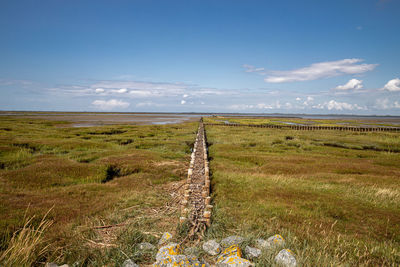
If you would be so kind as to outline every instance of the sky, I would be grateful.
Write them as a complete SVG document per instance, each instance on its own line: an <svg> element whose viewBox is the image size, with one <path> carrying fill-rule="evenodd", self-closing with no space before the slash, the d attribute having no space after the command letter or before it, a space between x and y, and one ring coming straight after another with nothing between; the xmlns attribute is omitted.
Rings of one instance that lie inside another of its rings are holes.
<svg viewBox="0 0 400 267"><path fill-rule="evenodd" d="M240 0L158 0L106 0L81 1L75 0L0 0L0 110L84 111L145 112L215 112L389 115L400 115L400 0L282 0L278 1Z"/></svg>

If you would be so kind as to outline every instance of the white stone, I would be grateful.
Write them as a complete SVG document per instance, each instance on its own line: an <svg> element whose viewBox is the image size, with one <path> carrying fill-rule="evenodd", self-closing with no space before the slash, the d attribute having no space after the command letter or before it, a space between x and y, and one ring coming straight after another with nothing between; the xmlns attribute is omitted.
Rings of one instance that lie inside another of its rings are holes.
<svg viewBox="0 0 400 267"><path fill-rule="evenodd" d="M218 255L221 251L220 245L214 240L210 240L206 242L205 242L202 247L204 251L213 256Z"/></svg>
<svg viewBox="0 0 400 267"><path fill-rule="evenodd" d="M286 267L292 267L297 266L297 262L293 252L291 250L287 249L283 249L276 255L275 259L276 263L282 265Z"/></svg>
<svg viewBox="0 0 400 267"><path fill-rule="evenodd" d="M249 246L246 246L245 251L247 258L250 258L251 259L260 257L262 252L261 251L261 250L257 248L253 248Z"/></svg>
<svg viewBox="0 0 400 267"><path fill-rule="evenodd" d="M272 247L283 247L285 244L285 240L281 235L277 234L273 236L272 236L267 239L267 241L270 245Z"/></svg>

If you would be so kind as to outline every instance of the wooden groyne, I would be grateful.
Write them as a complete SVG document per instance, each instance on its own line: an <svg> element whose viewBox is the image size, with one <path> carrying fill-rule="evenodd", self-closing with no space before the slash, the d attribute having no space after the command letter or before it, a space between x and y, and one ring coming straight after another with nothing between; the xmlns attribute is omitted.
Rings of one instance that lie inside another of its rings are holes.
<svg viewBox="0 0 400 267"><path fill-rule="evenodd" d="M296 125L288 125L258 124L243 124L227 123L223 124L219 123L204 123L204 125L217 126L240 127L268 128L281 129L304 130L312 131L319 130L332 130L341 131L364 132L400 132L400 127L368 127L346 126L318 126Z"/></svg>
<svg viewBox="0 0 400 267"><path fill-rule="evenodd" d="M185 185L185 189L184 198L181 204L181 213L180 222L183 223L187 222L189 225L189 232L188 237L191 239L201 239L205 229L210 225L212 206L210 204L211 200L210 193L210 185L209 164L208 160L206 136L202 119L201 118L199 125L197 135L194 146L188 171L187 181Z"/></svg>

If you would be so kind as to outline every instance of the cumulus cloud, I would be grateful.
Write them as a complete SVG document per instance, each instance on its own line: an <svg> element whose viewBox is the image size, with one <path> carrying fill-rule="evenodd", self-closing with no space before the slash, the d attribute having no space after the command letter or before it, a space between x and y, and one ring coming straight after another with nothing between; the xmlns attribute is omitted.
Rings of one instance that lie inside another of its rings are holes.
<svg viewBox="0 0 400 267"><path fill-rule="evenodd" d="M185 100L181 100L181 104L183 105L187 102Z"/></svg>
<svg viewBox="0 0 400 267"><path fill-rule="evenodd" d="M396 109L400 108L400 104L399 101L394 101L392 104L388 98L378 98L375 103L374 108L379 109L384 109L382 110L391 109Z"/></svg>
<svg viewBox="0 0 400 267"><path fill-rule="evenodd" d="M301 101L301 99L302 98L298 97L297 96L296 101Z"/></svg>
<svg viewBox="0 0 400 267"><path fill-rule="evenodd" d="M313 97L309 96L308 95L306 99L303 103L304 106L308 106L313 103L314 99Z"/></svg>
<svg viewBox="0 0 400 267"><path fill-rule="evenodd" d="M307 81L343 75L349 75L360 74L369 71L373 70L378 64L370 64L360 63L364 60L356 58L351 59L346 59L334 61L328 61L324 62L314 63L309 66L297 69L285 71L265 71L264 68L257 68L251 65L243 65L247 72L252 72L267 76L264 80L265 82L274 83L294 82L299 81Z"/></svg>
<svg viewBox="0 0 400 267"><path fill-rule="evenodd" d="M102 110L111 110L117 108L127 108L130 104L130 103L115 99L111 99L107 101L105 100L96 100L92 102L92 106L93 105Z"/></svg>
<svg viewBox="0 0 400 267"><path fill-rule="evenodd" d="M330 100L330 101L319 104L312 107L315 108L320 109L337 110L341 111L346 110L363 110L367 108L363 107L362 107L357 104L352 104L344 102L338 102L334 100Z"/></svg>
<svg viewBox="0 0 400 267"><path fill-rule="evenodd" d="M103 93L105 90L101 88L96 88L95 91L97 93Z"/></svg>
<svg viewBox="0 0 400 267"><path fill-rule="evenodd" d="M394 92L395 91L400 91L400 79L398 78L394 78L396 79L393 79L387 82L383 88L381 89Z"/></svg>
<svg viewBox="0 0 400 267"><path fill-rule="evenodd" d="M338 90L355 90L362 89L363 87L362 80L354 79L350 79L346 84L337 86L335 89Z"/></svg>

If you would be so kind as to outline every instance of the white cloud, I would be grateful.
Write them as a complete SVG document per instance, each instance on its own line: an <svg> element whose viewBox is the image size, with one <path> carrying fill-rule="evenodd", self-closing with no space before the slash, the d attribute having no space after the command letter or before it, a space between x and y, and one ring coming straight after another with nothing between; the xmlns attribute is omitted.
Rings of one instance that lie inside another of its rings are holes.
<svg viewBox="0 0 400 267"><path fill-rule="evenodd" d="M400 103L399 101L395 101L391 104L388 98L379 98L381 99L377 99L375 104L374 107L374 108L378 109L382 109L384 110L389 109L393 109L393 108L397 109L400 108Z"/></svg>
<svg viewBox="0 0 400 267"><path fill-rule="evenodd" d="M181 100L181 104L183 105L187 102L185 100Z"/></svg>
<svg viewBox="0 0 400 267"><path fill-rule="evenodd" d="M392 92L396 91L400 91L400 79L398 78L394 78L396 79L393 79L387 82L385 85L382 89L385 90L392 91Z"/></svg>
<svg viewBox="0 0 400 267"><path fill-rule="evenodd" d="M186 98L190 95L186 94L185 94L181 97Z"/></svg>
<svg viewBox="0 0 400 267"><path fill-rule="evenodd" d="M313 97L309 96L307 96L306 101L303 102L304 107L305 106L308 106L313 103L314 99Z"/></svg>
<svg viewBox="0 0 400 267"><path fill-rule="evenodd" d="M389 100L386 98L382 99L378 99L377 98L376 103L374 107L378 109L386 109L390 108Z"/></svg>
<svg viewBox="0 0 400 267"><path fill-rule="evenodd" d="M95 91L97 93L103 93L105 90L101 88L96 88Z"/></svg>
<svg viewBox="0 0 400 267"><path fill-rule="evenodd" d="M315 108L319 109L338 110L340 111L345 110L363 110L367 108L363 107L362 107L357 104L352 104L344 102L338 102L334 100L330 100L330 101L319 104L312 107Z"/></svg>
<svg viewBox="0 0 400 267"><path fill-rule="evenodd" d="M362 89L363 87L362 80L354 79L350 79L346 84L337 86L335 89L338 90L355 90Z"/></svg>
<svg viewBox="0 0 400 267"><path fill-rule="evenodd" d="M265 69L263 68L256 68L255 66L247 64L243 64L242 66L246 69L245 72L252 73L266 74L265 73Z"/></svg>
<svg viewBox="0 0 400 267"><path fill-rule="evenodd" d="M128 90L126 88L122 88L120 89L115 89L110 91L113 93L117 93L122 94L127 92Z"/></svg>
<svg viewBox="0 0 400 267"><path fill-rule="evenodd" d="M301 101L301 99L302 98L298 97L297 96L296 101Z"/></svg>
<svg viewBox="0 0 400 267"><path fill-rule="evenodd" d="M144 102L140 102L136 104L136 107L161 107L165 105L157 103L150 101L146 101Z"/></svg>
<svg viewBox="0 0 400 267"><path fill-rule="evenodd" d="M96 100L92 102L92 104L100 109L105 110L111 110L117 108L127 108L130 104L127 102L122 101L120 100L112 99L107 101L103 100Z"/></svg>
<svg viewBox="0 0 400 267"><path fill-rule="evenodd" d="M267 76L264 80L265 82L274 83L294 82L299 81L307 81L331 77L351 74L349 75L360 74L369 71L373 70L378 64L371 64L359 63L364 60L360 59L354 58L352 59L346 59L334 61L328 61L324 62L314 63L309 66L297 69L285 71L265 71L264 68L257 68L253 66L245 64L243 67L246 68L246 72L252 72Z"/></svg>
<svg viewBox="0 0 400 267"><path fill-rule="evenodd" d="M282 106L279 101L274 102L276 103L268 104L263 103L253 104L237 104L231 105L230 104L229 109L236 110L245 110L256 109L260 110L265 109L271 110L269 109L280 109ZM290 103L286 103L285 105L287 108L291 108L292 107Z"/></svg>

